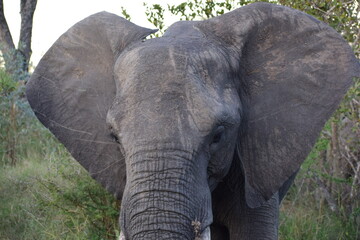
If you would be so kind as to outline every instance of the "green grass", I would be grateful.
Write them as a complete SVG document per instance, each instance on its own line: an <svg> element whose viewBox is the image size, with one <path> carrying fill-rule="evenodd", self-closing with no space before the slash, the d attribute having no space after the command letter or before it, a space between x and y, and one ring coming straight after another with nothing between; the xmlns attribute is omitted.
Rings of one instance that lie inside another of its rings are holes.
<svg viewBox="0 0 360 240"><path fill-rule="evenodd" d="M117 201L92 179L80 165L70 157L66 150L43 129L39 129L42 137L46 136L47 140L39 138L37 145L32 140L28 142L29 149L23 152L24 157L19 156L18 163L15 167L6 165L0 168L0 240L31 239L115 239L118 234L118 223L119 205Z"/></svg>
<svg viewBox="0 0 360 240"><path fill-rule="evenodd" d="M360 239L360 209L353 209L351 215L348 209L350 205L346 206L342 202L337 202L338 210L332 211L329 207L320 192L319 188L315 187L314 180L308 175L309 167L303 166L299 172L293 184L281 205L279 223L279 240L353 240ZM344 186L343 182L332 181L332 184L338 184Z"/></svg>
<svg viewBox="0 0 360 240"><path fill-rule="evenodd" d="M342 220L340 217L326 209L324 212L322 212L313 208L305 207L300 205L284 204L281 211L280 218L280 240L316 240L320 239L327 240L354 240L360 238L360 232L356 228L356 223L349 220Z"/></svg>

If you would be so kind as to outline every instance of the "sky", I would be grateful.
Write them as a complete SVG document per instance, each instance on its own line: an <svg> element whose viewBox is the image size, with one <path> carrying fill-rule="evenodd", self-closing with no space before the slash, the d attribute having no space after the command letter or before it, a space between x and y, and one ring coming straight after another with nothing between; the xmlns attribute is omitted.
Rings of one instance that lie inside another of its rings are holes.
<svg viewBox="0 0 360 240"><path fill-rule="evenodd" d="M92 14L103 11L107 11L121 16L121 5L125 8L131 17L132 22L143 27L154 28L146 19L144 3L145 1L148 5L158 3L164 6L168 3L171 4L178 4L187 0L38 0L33 21L32 52L31 62L35 67L39 60L57 39L62 34L74 24ZM18 43L20 27L20 0L4 0L4 8L5 14L15 45ZM166 18L171 20L165 24L169 25L176 19Z"/></svg>

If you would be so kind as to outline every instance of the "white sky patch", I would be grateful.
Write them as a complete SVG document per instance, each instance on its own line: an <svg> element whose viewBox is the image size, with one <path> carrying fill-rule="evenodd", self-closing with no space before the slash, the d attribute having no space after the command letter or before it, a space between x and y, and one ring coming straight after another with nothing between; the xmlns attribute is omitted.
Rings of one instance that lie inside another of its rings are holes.
<svg viewBox="0 0 360 240"><path fill-rule="evenodd" d="M31 62L35 67L39 60L57 39L68 29L76 23L81 20L92 14L103 11L107 11L121 16L121 5L125 8L131 17L131 21L136 24L143 27L154 28L152 24L147 21L143 4L144 1L149 5L158 3L165 7L168 4L179 4L186 1L186 0L113 0L38 0L37 7L34 15L32 45L32 55ZM15 45L18 43L20 27L20 1L10 0L4 0L4 8L5 14ZM165 17L169 20L165 25L170 25L176 18Z"/></svg>

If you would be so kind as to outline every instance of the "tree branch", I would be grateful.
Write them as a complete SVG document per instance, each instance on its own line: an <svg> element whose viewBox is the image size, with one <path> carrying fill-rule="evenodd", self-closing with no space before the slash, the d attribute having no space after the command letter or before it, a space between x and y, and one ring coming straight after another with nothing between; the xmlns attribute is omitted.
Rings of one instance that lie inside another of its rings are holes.
<svg viewBox="0 0 360 240"><path fill-rule="evenodd" d="M31 46L32 32L33 22L33 18L37 3L37 0L21 0L20 6L21 22L20 36L18 46L18 50L20 51L24 58L23 70L28 72L28 68L30 59L32 53Z"/></svg>
<svg viewBox="0 0 360 240"><path fill-rule="evenodd" d="M326 200L329 206L331 211L334 212L338 213L338 207L335 200L333 198L330 193L326 187L327 186L323 183L315 172L313 172L312 177L315 181L320 189L323 196Z"/></svg>
<svg viewBox="0 0 360 240"><path fill-rule="evenodd" d="M15 51L15 45L14 45L10 30L9 29L4 13L3 0L0 0L0 50L2 51L3 55L11 55L9 54L13 51Z"/></svg>

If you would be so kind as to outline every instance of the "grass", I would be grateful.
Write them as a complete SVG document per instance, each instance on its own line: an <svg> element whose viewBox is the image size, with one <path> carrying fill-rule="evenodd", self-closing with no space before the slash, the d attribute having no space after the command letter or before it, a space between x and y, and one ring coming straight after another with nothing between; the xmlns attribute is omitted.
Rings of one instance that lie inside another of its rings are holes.
<svg viewBox="0 0 360 240"><path fill-rule="evenodd" d="M322 212L313 208L310 208L299 205L295 206L289 203L285 203L282 207L280 217L280 235L279 240L316 240L320 239L333 240L354 240L360 238L360 232L356 228L355 223L345 221L335 214L328 211Z"/></svg>
<svg viewBox="0 0 360 240"><path fill-rule="evenodd" d="M0 168L0 239L4 240L49 239L115 239L118 235L118 223L119 205L117 201L91 178L88 174L77 162L72 159L64 148L51 136L43 129L39 129L40 135L46 138L37 138L38 136L28 142L28 148L18 160L18 164L14 166L5 165ZM38 143L34 144L35 139L38 139Z"/></svg>
<svg viewBox="0 0 360 240"><path fill-rule="evenodd" d="M340 208L336 211L332 211L321 196L318 191L311 186L311 180L307 173L308 169L304 166L299 172L297 177L281 205L279 223L279 240L351 240L360 239L360 211L354 211L355 214L348 215L341 203L338 203ZM337 184L335 181L333 184Z"/></svg>

